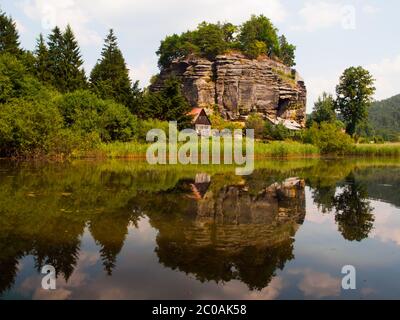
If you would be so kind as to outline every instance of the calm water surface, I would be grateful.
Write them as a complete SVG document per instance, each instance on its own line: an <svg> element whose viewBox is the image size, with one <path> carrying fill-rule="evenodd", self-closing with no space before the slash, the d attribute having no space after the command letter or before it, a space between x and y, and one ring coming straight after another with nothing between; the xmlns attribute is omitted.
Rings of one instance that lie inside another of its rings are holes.
<svg viewBox="0 0 400 320"><path fill-rule="evenodd" d="M358 160L336 161L309 160L305 161L259 162L253 176L237 177L231 167L151 167L144 163L123 161L101 162L77 162L66 164L49 164L0 162L0 299L345 299L400 298L400 165L398 160ZM354 265L357 271L357 290L344 292L341 288L341 270L344 265ZM57 289L52 291L41 290L41 267L52 264L57 270Z"/></svg>

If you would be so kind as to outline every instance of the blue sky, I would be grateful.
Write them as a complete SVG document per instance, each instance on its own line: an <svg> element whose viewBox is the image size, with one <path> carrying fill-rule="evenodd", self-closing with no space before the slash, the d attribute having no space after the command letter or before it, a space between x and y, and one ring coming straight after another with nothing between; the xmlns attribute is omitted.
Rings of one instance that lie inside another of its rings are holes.
<svg viewBox="0 0 400 320"><path fill-rule="evenodd" d="M400 93L400 43L399 39L400 23L399 15L400 5L399 0L348 0L344 1L318 0L301 1L275 0L110 0L2 0L0 7L16 20L23 47L33 50L38 33L47 34L55 24L63 27L70 22L80 43L85 63L85 70L90 71L99 56L103 39L110 27L114 28L119 39L119 43L131 72L132 80L140 80L142 85L147 85L150 77L158 72L155 52L161 40L168 34L182 32L192 28L202 21L230 21L238 24L248 19L251 14L263 14L271 18L280 31L293 43L297 45L297 69L305 80L308 88L308 110L312 108L313 102L322 91L333 92L339 76L347 66L360 65L370 70L376 79L376 99L382 99Z"/></svg>

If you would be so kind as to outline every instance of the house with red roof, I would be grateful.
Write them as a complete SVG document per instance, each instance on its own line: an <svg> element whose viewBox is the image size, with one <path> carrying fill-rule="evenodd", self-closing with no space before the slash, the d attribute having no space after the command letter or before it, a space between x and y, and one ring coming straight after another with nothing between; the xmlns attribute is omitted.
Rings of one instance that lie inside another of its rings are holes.
<svg viewBox="0 0 400 320"><path fill-rule="evenodd" d="M211 131L212 125L210 120L207 114L203 108L193 108L191 112L189 113L193 118L192 123L194 127L194 128L198 135L203 137L207 137L211 136Z"/></svg>

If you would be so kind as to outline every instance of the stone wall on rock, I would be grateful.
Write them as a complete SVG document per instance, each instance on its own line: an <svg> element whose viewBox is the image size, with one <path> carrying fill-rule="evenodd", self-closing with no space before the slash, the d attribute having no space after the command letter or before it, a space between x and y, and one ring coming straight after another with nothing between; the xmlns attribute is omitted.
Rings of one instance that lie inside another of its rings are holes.
<svg viewBox="0 0 400 320"><path fill-rule="evenodd" d="M213 61L193 56L172 63L170 67L161 71L157 81L151 86L151 90L156 91L161 89L165 80L169 77L174 76L178 77L182 82L184 94L192 107L200 107L208 109L210 113L216 110L225 118L231 120L245 120L249 114L255 112L272 119L280 118L294 120L305 126L306 116L306 86L295 70L288 67L267 57L263 57L256 60L247 59L241 53L218 55Z"/></svg>

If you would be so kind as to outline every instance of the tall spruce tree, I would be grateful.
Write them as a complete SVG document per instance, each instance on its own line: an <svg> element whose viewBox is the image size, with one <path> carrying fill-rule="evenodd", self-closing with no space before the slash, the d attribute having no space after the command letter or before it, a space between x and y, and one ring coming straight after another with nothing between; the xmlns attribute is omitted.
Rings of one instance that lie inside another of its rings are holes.
<svg viewBox="0 0 400 320"><path fill-rule="evenodd" d="M111 98L118 102L123 104L132 110L132 88L131 81L129 77L129 71L127 67L122 53L118 47L117 40L112 28L106 38L101 54L101 57L91 72L90 81L93 91L103 99Z"/></svg>
<svg viewBox="0 0 400 320"><path fill-rule="evenodd" d="M15 55L17 55L21 53L19 46L20 45L19 40L19 36L16 28L16 24L14 20L10 17L0 10L0 53L9 53Z"/></svg>
<svg viewBox="0 0 400 320"><path fill-rule="evenodd" d="M65 85L65 74L62 61L63 59L63 43L64 41L62 33L59 27L56 26L52 31L49 36L48 45L48 69L52 75L51 84L60 91L64 91Z"/></svg>
<svg viewBox="0 0 400 320"><path fill-rule="evenodd" d="M65 73L65 88L61 91L67 92L72 91L86 87L86 78L85 73L82 67L83 61L81 57L80 50L78 43L70 26L68 25L63 35L62 56L62 67Z"/></svg>
<svg viewBox="0 0 400 320"><path fill-rule="evenodd" d="M50 73L49 66L49 51L42 34L41 33L39 37L37 40L36 48L34 53L35 55L35 62L34 66L35 72L36 77L41 81L45 83L51 83L52 79L52 74Z"/></svg>

